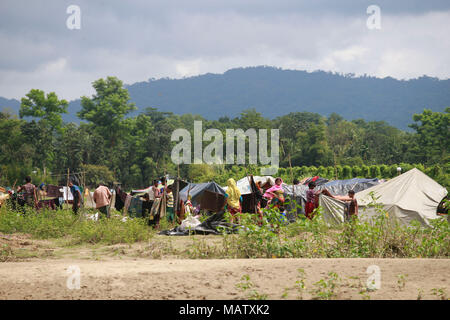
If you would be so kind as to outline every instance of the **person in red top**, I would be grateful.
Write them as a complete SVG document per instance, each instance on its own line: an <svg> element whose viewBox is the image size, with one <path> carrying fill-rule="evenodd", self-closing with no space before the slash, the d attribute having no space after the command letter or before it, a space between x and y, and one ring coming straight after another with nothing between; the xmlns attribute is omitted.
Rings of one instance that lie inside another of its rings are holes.
<svg viewBox="0 0 450 320"><path fill-rule="evenodd" d="M321 192L319 191L314 191L314 190L316 186L315 182L310 182L308 185L309 189L306 192L305 216L309 219L312 219L312 213L317 206L316 196Z"/></svg>
<svg viewBox="0 0 450 320"><path fill-rule="evenodd" d="M94 201L96 204L96 209L98 209L101 213L105 214L108 219L110 216L109 209L110 211L110 202L112 195L112 194L108 188L102 183L100 183L98 187L94 192Z"/></svg>

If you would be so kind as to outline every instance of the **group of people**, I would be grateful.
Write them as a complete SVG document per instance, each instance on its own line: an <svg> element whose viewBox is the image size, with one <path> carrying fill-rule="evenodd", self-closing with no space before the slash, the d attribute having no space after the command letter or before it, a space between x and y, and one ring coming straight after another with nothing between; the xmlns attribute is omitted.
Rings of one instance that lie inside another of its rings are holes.
<svg viewBox="0 0 450 320"><path fill-rule="evenodd" d="M32 183L31 177L27 176L23 185L19 186L14 194L16 200L20 199L19 204L35 209L39 208L39 191L43 191L46 185L43 183L38 187ZM112 194L108 187L103 183L99 183L93 194L93 201L95 204L95 208L106 217L109 217ZM74 214L78 214L79 209L83 203L83 192L75 179L70 179L68 186L73 197L72 204L72 210ZM64 201L64 197L60 197L58 200L58 206L61 208Z"/></svg>
<svg viewBox="0 0 450 320"><path fill-rule="evenodd" d="M175 220L174 202L173 187L172 185L166 186L167 179L163 177L159 180L153 180L152 185L148 192L145 196L146 200L153 202L157 199L161 199L164 197L166 201L166 219L170 222L174 222ZM160 188L159 185L163 185Z"/></svg>
<svg viewBox="0 0 450 320"><path fill-rule="evenodd" d="M283 180L279 177L275 179L275 184L265 189L260 181L255 183L252 176L250 176L251 189L255 195L256 201L255 211L262 218L262 208L278 208L282 214L285 210L284 206L285 200L283 185ZM315 211L319 204L319 195L322 193L330 197L343 201L345 204L345 219L358 216L358 204L353 190L349 191L347 196L332 195L327 189L319 190L316 189L316 184L313 180L308 185L304 210L306 218L312 219ZM164 197L166 208L166 217L169 222L175 222L174 199L172 185L167 186L165 178L161 178L161 180L153 180L152 186L145 196L147 200L153 202ZM234 178L227 179L227 187L225 198L224 209L230 213L234 222L237 213L242 213L242 208L243 198ZM99 183L93 194L93 200L96 208L100 213L106 217L110 217L110 211L112 194L109 188L103 183ZM36 186L31 183L31 176L26 176L24 184L17 188L17 193L22 193L25 206L37 208L38 203L37 190ZM76 215L83 202L83 194L81 189L77 184L75 180L70 180L69 184L70 190L73 196L72 207L73 211ZM187 201L183 204L184 210L188 215L195 213L198 208L194 208L189 195ZM294 187L299 184L299 180L293 179Z"/></svg>
<svg viewBox="0 0 450 320"><path fill-rule="evenodd" d="M333 198L343 201L345 204L345 219L348 220L354 217L358 216L358 204L353 190L350 190L346 196L333 195L326 189L320 190L316 190L316 183L312 181L308 185L308 189L306 192L305 208L304 209L306 218L312 219L316 208L319 206L319 196L321 193ZM265 190L264 189L260 181L256 183L253 181L253 177L251 175L251 186L256 196L256 211L262 218L262 208L278 208L282 214L285 210L285 200L283 185L283 181L280 177L276 178L274 185ZM242 198L241 193L234 179L230 178L227 182L226 199L226 209L233 217L242 212ZM295 179L293 180L294 187L299 184L299 180Z"/></svg>
<svg viewBox="0 0 450 320"><path fill-rule="evenodd" d="M99 182L94 192L92 199L95 204L95 208L105 217L110 218L110 210L111 204L112 194L109 188L102 182ZM72 208L74 214L77 214L80 207L84 199L83 194L79 186L77 185L75 180L71 180L69 183L69 187L73 197Z"/></svg>

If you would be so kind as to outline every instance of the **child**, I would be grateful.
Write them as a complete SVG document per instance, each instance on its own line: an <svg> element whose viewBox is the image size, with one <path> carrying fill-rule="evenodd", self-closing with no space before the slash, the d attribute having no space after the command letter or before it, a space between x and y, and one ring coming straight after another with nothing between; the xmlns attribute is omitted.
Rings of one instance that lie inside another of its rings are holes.
<svg viewBox="0 0 450 320"><path fill-rule="evenodd" d="M308 185L309 189L306 192L305 215L308 219L312 219L312 214L315 208L317 207L316 196L319 192L314 191L314 190L316 186L315 182L310 182Z"/></svg>
<svg viewBox="0 0 450 320"><path fill-rule="evenodd" d="M174 222L175 218L173 205L174 203L174 199L172 191L172 186L168 186L167 188L167 192L166 197L167 197L166 212L167 221Z"/></svg>
<svg viewBox="0 0 450 320"><path fill-rule="evenodd" d="M189 216L193 213L194 209L191 201L191 196L189 195L187 200L185 204L185 211L187 216Z"/></svg>

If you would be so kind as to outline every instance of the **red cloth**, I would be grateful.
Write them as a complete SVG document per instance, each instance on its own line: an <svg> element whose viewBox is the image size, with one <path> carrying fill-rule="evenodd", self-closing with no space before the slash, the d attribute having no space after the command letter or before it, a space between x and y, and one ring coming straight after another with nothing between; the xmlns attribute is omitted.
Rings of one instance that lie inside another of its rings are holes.
<svg viewBox="0 0 450 320"><path fill-rule="evenodd" d="M236 213L241 213L241 207L237 208L233 208L229 206L228 205L228 210L233 217Z"/></svg>
<svg viewBox="0 0 450 320"><path fill-rule="evenodd" d="M312 219L312 212L313 212L315 208L315 204L312 202L307 202L305 206L305 215L308 219Z"/></svg>

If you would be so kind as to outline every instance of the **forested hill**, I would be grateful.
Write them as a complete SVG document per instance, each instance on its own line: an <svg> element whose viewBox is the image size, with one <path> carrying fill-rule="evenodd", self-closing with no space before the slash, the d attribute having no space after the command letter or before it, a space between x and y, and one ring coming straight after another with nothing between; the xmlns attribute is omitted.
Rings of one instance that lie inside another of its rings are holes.
<svg viewBox="0 0 450 320"><path fill-rule="evenodd" d="M402 129L407 129L408 124L412 123L412 114L422 112L425 107L440 112L450 105L450 79L442 80L425 76L410 80L399 80L392 78L359 77L329 73L321 71L313 72L286 70L270 67L234 68L222 74L207 74L181 79L159 79L136 83L127 86L132 100L140 108L131 115L138 113L147 107L155 107L160 111L169 111L178 114L190 113L199 114L208 119L217 119L222 116L235 117L244 109L254 108L265 117L273 118L296 111L306 111L315 112L326 116L335 112L347 119L384 120L390 124ZM63 118L67 121L79 121L75 114L80 108L79 100L71 102L69 109L70 114Z"/></svg>

